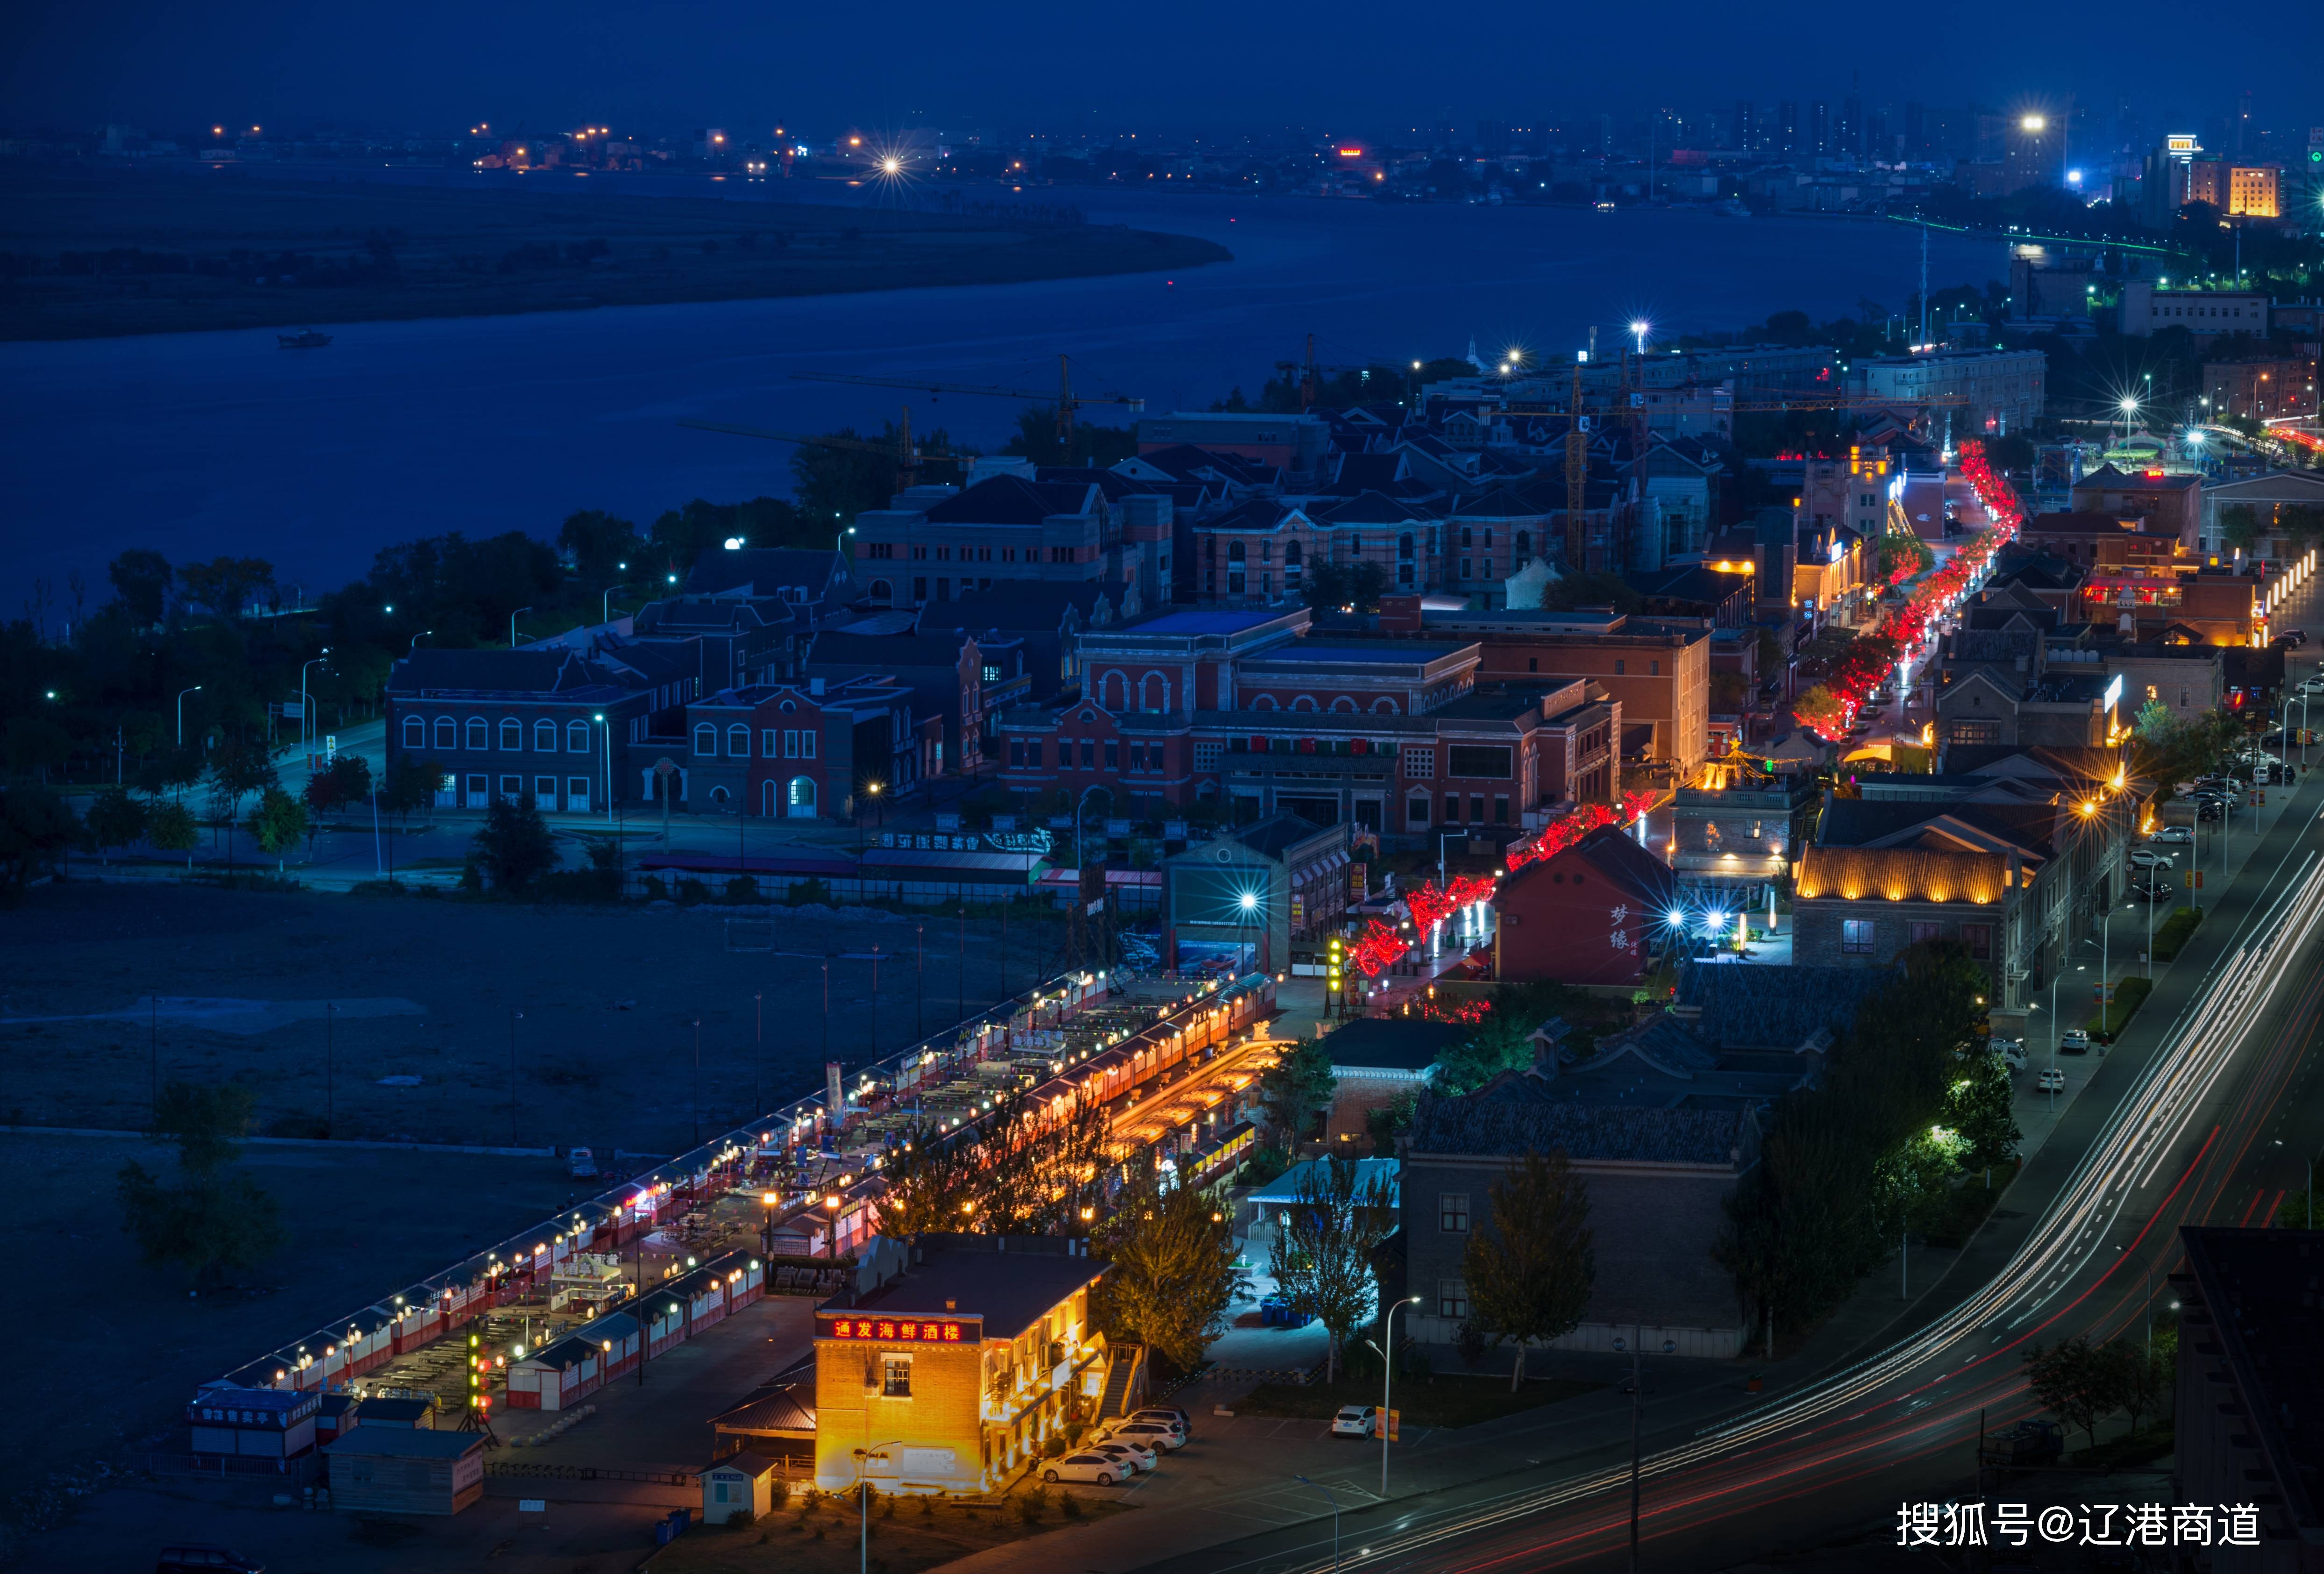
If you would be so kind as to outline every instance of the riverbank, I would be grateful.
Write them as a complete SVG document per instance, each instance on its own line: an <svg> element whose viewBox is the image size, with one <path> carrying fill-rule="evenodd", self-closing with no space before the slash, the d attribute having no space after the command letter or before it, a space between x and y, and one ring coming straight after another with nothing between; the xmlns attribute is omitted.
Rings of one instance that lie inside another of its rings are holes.
<svg viewBox="0 0 2324 1574"><path fill-rule="evenodd" d="M1028 282L1194 268L1232 259L1224 246L1194 237L1117 226L1047 222L1054 215L995 211L965 216L854 207L737 202L711 197L630 196L601 201L564 181L555 191L257 179L229 170L58 171L21 168L0 170L0 340L49 340L818 296L930 287Z"/></svg>

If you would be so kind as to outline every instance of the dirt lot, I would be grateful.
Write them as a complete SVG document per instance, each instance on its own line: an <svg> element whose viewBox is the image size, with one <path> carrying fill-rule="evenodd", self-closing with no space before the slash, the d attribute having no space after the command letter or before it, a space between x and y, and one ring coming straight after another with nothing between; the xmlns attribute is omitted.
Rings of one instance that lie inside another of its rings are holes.
<svg viewBox="0 0 2324 1574"><path fill-rule="evenodd" d="M129 1159L166 1169L170 1154L136 1140L0 1134L0 1162L9 1178L16 1232L38 1266L36 1358L20 1362L12 1381L37 1424L0 1433L0 1500L39 1492L52 1470L77 1474L95 1460L183 1446L183 1407L198 1385L549 1214L574 1188L552 1161L402 1151L258 1146L245 1149L245 1165L282 1203L292 1244L260 1273L262 1293L191 1298L178 1270L142 1265L114 1203L114 1173ZM0 1515L0 1550L9 1534Z"/></svg>
<svg viewBox="0 0 2324 1574"><path fill-rule="evenodd" d="M25 168L0 176L0 249L19 261L0 295L0 339L53 338L472 315L1019 281L1191 267L1228 259L1222 247L1191 237L1099 226L1037 226L1004 218L673 197L600 194L567 177L542 177L541 189L394 185L350 180L256 179L232 170L57 171Z"/></svg>
<svg viewBox="0 0 2324 1574"><path fill-rule="evenodd" d="M830 952L828 1054L851 1066L899 1050L916 1038L916 920L871 910L776 912L775 954L725 952L722 913L714 908L538 908L448 899L287 895L157 885L45 887L0 920L0 1124L122 1129L143 1126L152 1081L247 1078L259 1088L259 1127L280 1136L320 1136L327 1100L335 1137L670 1155L692 1145L697 1127L695 1040L699 1021L699 1130L712 1135L816 1088L825 1056L822 958ZM997 996L1001 952L997 925L970 922L964 968L955 921L926 919L925 999L917 1008L930 1033ZM1019 990L1035 981L1036 953L1055 951L1057 925L1010 922L1009 982ZM219 1002L273 1002L268 1011L221 1009Z"/></svg>

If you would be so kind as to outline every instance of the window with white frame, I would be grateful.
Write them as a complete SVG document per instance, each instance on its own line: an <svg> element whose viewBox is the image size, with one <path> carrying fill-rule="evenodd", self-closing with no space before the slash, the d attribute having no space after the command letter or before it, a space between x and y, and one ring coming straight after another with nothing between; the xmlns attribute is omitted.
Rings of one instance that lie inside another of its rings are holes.
<svg viewBox="0 0 2324 1574"><path fill-rule="evenodd" d="M1452 1319L1465 1319L1469 1313L1468 1299L1465 1281L1458 1278L1447 1278L1439 1280L1437 1301L1437 1315Z"/></svg>
<svg viewBox="0 0 2324 1574"><path fill-rule="evenodd" d="M1436 773L1435 768L1436 751L1433 746L1407 746L1402 750L1403 774L1408 779L1433 779Z"/></svg>

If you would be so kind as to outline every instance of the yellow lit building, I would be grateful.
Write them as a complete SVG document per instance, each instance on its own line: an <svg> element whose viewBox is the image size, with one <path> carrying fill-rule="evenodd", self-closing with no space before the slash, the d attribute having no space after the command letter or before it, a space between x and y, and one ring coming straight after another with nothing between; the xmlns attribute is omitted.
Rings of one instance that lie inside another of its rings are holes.
<svg viewBox="0 0 2324 1574"><path fill-rule="evenodd" d="M816 1317L816 1485L824 1491L850 1491L860 1476L886 1493L975 1493L999 1488L1019 1474L1075 1415L1093 1419L1106 1372L1104 1342L1090 1323L1089 1291L1110 1266L1078 1253L1087 1243L1056 1238L948 1236L923 1238L907 1274L844 1306L825 1307Z"/></svg>

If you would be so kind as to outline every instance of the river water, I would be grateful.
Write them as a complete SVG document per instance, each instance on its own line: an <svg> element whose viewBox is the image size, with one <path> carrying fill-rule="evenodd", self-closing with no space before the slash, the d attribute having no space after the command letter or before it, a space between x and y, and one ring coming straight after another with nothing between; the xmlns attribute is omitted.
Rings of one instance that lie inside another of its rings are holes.
<svg viewBox="0 0 2324 1574"><path fill-rule="evenodd" d="M1182 274L330 327L337 342L319 352L281 352L270 330L0 345L0 617L14 618L37 578L54 586L49 626L71 614L69 576L81 575L92 604L107 597L103 566L124 547L153 547L176 562L227 553L264 557L310 595L359 575L381 545L444 530L552 534L567 511L600 506L641 521L697 495L721 502L788 490L788 446L679 428L681 416L808 432L878 424L908 400L917 429L941 423L958 439L992 446L1012 427L1010 402L794 382L797 370L844 371L1035 388L1054 387L1057 353L1074 356L1078 387L1143 396L1150 411L1204 406L1236 384L1255 394L1277 361L1297 358L1310 332L1327 364L1522 348L1553 356L1641 316L1666 332L1738 327L1794 307L1824 318L1872 300L1901 312L1919 281L1919 233L1900 224L1729 218L1702 211L1404 206L1299 199L1128 193L1076 198L1092 218L1214 238L1236 259ZM1995 246L1941 234L1929 244L1932 287L1983 282L2001 271Z"/></svg>

